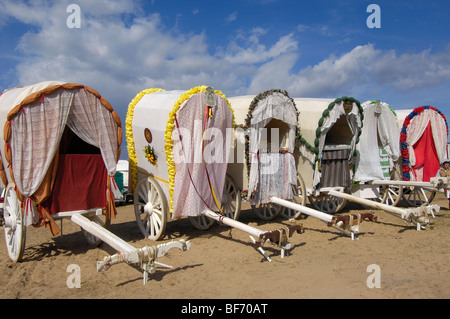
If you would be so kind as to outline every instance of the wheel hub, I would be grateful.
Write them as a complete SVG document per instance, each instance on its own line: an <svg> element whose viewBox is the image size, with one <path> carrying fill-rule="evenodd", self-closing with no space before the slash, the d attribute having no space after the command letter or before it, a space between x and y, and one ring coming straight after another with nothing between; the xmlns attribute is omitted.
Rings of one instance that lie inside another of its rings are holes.
<svg viewBox="0 0 450 319"><path fill-rule="evenodd" d="M148 202L144 207L144 212L148 214L149 215L151 215L153 212L153 208L154 208L152 203Z"/></svg>

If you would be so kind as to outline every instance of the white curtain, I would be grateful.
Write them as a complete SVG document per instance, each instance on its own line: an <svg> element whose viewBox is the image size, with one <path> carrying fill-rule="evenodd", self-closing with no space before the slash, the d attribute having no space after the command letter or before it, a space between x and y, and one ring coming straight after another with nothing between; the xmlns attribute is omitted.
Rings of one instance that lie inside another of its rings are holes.
<svg viewBox="0 0 450 319"><path fill-rule="evenodd" d="M364 118L362 130L359 143L357 145L358 152L356 166L356 170L354 179L363 183L369 181L380 179L385 179L381 164L380 152L378 143L380 142L380 146L386 150L389 160L391 164L390 169L392 169L395 161L400 157L400 131L397 125L397 119L386 103L380 103L378 111L376 104L364 105Z"/></svg>
<svg viewBox="0 0 450 319"><path fill-rule="evenodd" d="M11 121L11 142L12 160L14 179L19 190L25 197L29 197L37 190L46 174L58 148L66 124L83 140L100 148L109 175L114 175L117 158L117 136L118 128L106 109L102 106L97 98L83 89L67 90L61 89L30 105L23 107Z"/></svg>
<svg viewBox="0 0 450 319"><path fill-rule="evenodd" d="M249 158L251 165L249 175L248 193L261 192L262 194L254 198L252 204L259 204L261 198L267 201L270 192L275 191L275 185L288 185L290 190L290 184L296 184L296 173L295 160L293 165L289 164L294 157L290 154L266 153L261 151L261 137L268 132L263 131L265 127L272 119L276 119L286 123L289 129L288 134L288 141L282 141L285 145L290 153L294 153L295 143L295 136L297 124L297 117L296 110L289 97L283 94L276 92L260 100L252 112L251 126L249 132ZM280 174L274 171L274 165L285 165L288 170L288 175ZM273 196L277 196L290 199L290 195L283 195L281 191L273 193ZM262 175L266 175L263 182L261 179ZM263 166L261 164L271 163ZM283 190L286 187L282 186Z"/></svg>

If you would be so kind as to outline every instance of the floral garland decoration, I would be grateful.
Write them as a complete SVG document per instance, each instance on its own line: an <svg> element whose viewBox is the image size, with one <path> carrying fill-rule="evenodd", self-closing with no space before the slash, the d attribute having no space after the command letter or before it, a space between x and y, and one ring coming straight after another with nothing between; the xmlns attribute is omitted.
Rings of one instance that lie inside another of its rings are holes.
<svg viewBox="0 0 450 319"><path fill-rule="evenodd" d="M267 90L255 96L250 104L244 124L243 129L246 130L251 126L252 113L260 101L273 94L274 93L280 93L284 95L289 98L293 105L296 112L296 123L298 120L299 112L293 99L291 98L286 90L276 89L270 89L272 90ZM247 168L247 174L249 177L251 165L249 154L249 134L245 134L245 157Z"/></svg>
<svg viewBox="0 0 450 319"><path fill-rule="evenodd" d="M149 162L153 165L158 166L157 164L157 160L158 156L155 154L154 149L152 146L148 145L143 149L145 156Z"/></svg>
<svg viewBox="0 0 450 319"><path fill-rule="evenodd" d="M157 92L166 91L158 88L151 88L142 91L136 95L134 99L129 104L125 122L126 126L126 137L128 154L129 160L131 179L131 191L133 192L137 182L137 159L135 149L135 145L133 136L132 125L133 117L134 113L134 109L137 103L141 100L144 95L153 93Z"/></svg>
<svg viewBox="0 0 450 319"><path fill-rule="evenodd" d="M321 117L318 121L318 126L316 130L316 137L314 141L314 146L308 143L304 137L299 132L296 137L300 143L305 145L306 148L315 154L315 158L313 166L314 170L319 158L319 139L322 132L321 128L324 122L326 117L328 117L330 112L336 104L340 104L342 102L349 107L353 103L357 104L358 109L361 119L361 129L363 125L364 114L360 102L352 97L344 96L340 98L336 98L333 102L331 102L328 106L323 112ZM362 130L359 130L358 135L356 140L356 144L359 143L359 139L362 132ZM356 149L351 156L356 157ZM350 109L348 112L352 111Z"/></svg>
<svg viewBox="0 0 450 319"><path fill-rule="evenodd" d="M424 110L430 109L436 112L441 115L445 122L447 130L447 136L449 133L449 131L445 115L440 111L434 107L429 105L427 106L423 106L415 108L405 119L400 133L400 141L402 161L402 172L403 170L402 178L405 182L410 180L410 173L411 169L410 166L408 145L406 141L407 137L407 129L410 124L411 120L416 116L421 114Z"/></svg>
<svg viewBox="0 0 450 319"><path fill-rule="evenodd" d="M190 90L182 94L175 103L173 109L169 113L169 118L167 122L165 133L165 146L166 160L168 168L169 190L169 208L172 213L173 210L173 196L175 176L176 171L175 168L175 164L173 154L173 146L172 133L175 128L175 116L182 104L192 96L199 93L206 92L207 86L199 86L190 89ZM226 102L231 112L232 116L232 126L234 131L235 125L235 120L234 113L229 101L222 92L218 90L214 90L214 94L215 93L223 98Z"/></svg>

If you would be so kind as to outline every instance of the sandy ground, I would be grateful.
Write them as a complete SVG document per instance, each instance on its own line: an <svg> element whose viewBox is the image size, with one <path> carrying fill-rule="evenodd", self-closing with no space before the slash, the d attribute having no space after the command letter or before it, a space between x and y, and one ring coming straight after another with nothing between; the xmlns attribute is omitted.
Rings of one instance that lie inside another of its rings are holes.
<svg viewBox="0 0 450 319"><path fill-rule="evenodd" d="M268 263L253 246L247 233L216 224L207 231L196 230L187 219L169 221L164 242L174 239L191 240L191 249L184 252L175 248L158 261L174 266L174 269L158 268L147 285L143 286L142 275L138 269L125 264L115 265L105 272L96 272L96 261L116 252L105 243L96 248L88 246L78 226L69 220L63 222L63 236L52 237L47 229L27 227L27 240L23 262L13 264L8 257L3 234L0 245L0 297L4 299L25 298L47 299L148 298L169 299L173 298L190 299L289 299L312 298L354 298L358 299L399 298L450 298L450 213L447 199L440 193L432 203L443 206L426 230L416 231L415 227L382 211L377 211L378 222L362 222L358 240L352 240L313 217L309 217L301 220L305 229L305 234L295 234L290 240L294 246L289 256L281 259L279 250L270 245L266 246L266 251L273 260ZM133 205L118 206L118 217L114 220L109 230L137 248L156 243L143 238L135 221ZM240 221L262 230L274 230L282 227L287 222L280 217L270 221L262 221L249 209L241 213ZM72 273L67 271L71 264L79 265L81 280L81 288L68 288L67 281ZM361 206L349 203L343 213L363 210ZM369 288L367 282L376 283L372 279L378 272L380 288ZM370 270L370 265L378 265L379 271Z"/></svg>

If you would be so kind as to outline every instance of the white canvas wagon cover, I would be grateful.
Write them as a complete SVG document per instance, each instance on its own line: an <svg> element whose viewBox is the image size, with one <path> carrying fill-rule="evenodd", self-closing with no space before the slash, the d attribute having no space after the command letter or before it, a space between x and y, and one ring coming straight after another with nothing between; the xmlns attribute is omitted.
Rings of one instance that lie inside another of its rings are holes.
<svg viewBox="0 0 450 319"><path fill-rule="evenodd" d="M58 162L60 142L67 126L74 134L87 144L95 146L100 150L104 165L109 176L107 180L108 214L115 216L114 200L111 193L111 183L116 170L116 164L119 156L122 132L120 118L106 99L93 89L80 84L50 81L28 86L15 88L4 91L0 96L0 123L4 124L3 137L0 141L2 151L2 160L0 164L0 174L2 182L6 185L10 182L14 182L17 188L17 192L20 200L30 199L39 205L43 202L53 193L52 187L55 181Z"/></svg>
<svg viewBox="0 0 450 319"><path fill-rule="evenodd" d="M248 193L248 198L252 204L268 203L271 196L292 199L292 186L297 184L297 176L294 153L297 129L298 113L294 100L290 98L287 91L278 89L271 89L254 96L237 96L229 99L234 111L237 125L244 130L243 134L236 133L238 138L237 142L246 145L242 147L236 149L244 149L245 161L245 168L240 172L235 172L239 169L235 166L231 171L232 175L248 173L242 180L246 181L242 185ZM237 154L237 160L241 160L241 154ZM232 176L237 180L241 180L240 176Z"/></svg>
<svg viewBox="0 0 450 319"><path fill-rule="evenodd" d="M207 208L215 211L220 210L222 194L231 142L231 136L234 124L233 112L226 97L219 91L205 86L199 86L186 91L179 90L167 91L160 89L148 89L138 93L129 105L126 122L126 133L133 193L140 178L151 176L159 181L169 203L169 208L175 218L186 216L198 216Z"/></svg>
<svg viewBox="0 0 450 319"><path fill-rule="evenodd" d="M400 131L397 125L397 115L387 103L379 101L366 101L361 105L364 112L364 117L362 131L359 142L357 146L356 170L354 180L364 183L368 181L390 179L390 172L394 167L396 162L400 156Z"/></svg>
<svg viewBox="0 0 450 319"><path fill-rule="evenodd" d="M298 145L299 157L297 167L298 172L302 175L307 189L314 192L321 187L336 186L348 187L352 182L352 172L349 167L353 162L356 145L359 141L363 118L363 112L359 101L351 97L343 97L335 99L307 98L293 98L300 113L299 118L299 126ZM331 165L324 165L329 161ZM339 163L344 165L333 165Z"/></svg>

